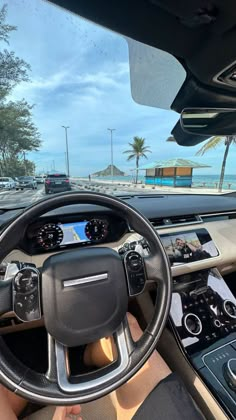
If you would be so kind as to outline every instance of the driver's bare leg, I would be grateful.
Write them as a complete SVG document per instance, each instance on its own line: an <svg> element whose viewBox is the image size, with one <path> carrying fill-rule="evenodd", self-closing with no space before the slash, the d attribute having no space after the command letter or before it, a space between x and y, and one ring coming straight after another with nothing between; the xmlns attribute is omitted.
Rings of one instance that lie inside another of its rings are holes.
<svg viewBox="0 0 236 420"><path fill-rule="evenodd" d="M2 419L11 420L15 420L17 419L17 415L19 414L21 410L18 406L18 397L8 391L4 386L0 385L0 418ZM21 403L21 399L19 399L20 404ZM27 405L25 401L24 406ZM10 398L8 397L12 394Z"/></svg>
<svg viewBox="0 0 236 420"><path fill-rule="evenodd" d="M27 405L27 401L10 391L2 385L0 385L0 410L1 416L0 418L8 420L15 419L17 419L17 417Z"/></svg>
<svg viewBox="0 0 236 420"><path fill-rule="evenodd" d="M154 352L145 364L134 377L114 392L112 396L116 408L118 420L127 420L132 418L137 410L149 394L161 380L168 376L171 372L169 368L158 352L154 350ZM115 350L113 342L109 337L87 346L84 357L85 364L92 364L98 367L104 366L111 362L115 357ZM143 333L134 315L128 314L128 320L132 337L134 341L138 341Z"/></svg>

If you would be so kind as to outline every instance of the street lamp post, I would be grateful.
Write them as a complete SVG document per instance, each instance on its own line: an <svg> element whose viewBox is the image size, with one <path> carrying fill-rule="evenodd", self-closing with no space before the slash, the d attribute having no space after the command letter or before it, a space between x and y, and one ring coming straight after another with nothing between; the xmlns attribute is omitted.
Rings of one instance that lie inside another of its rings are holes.
<svg viewBox="0 0 236 420"><path fill-rule="evenodd" d="M111 178L113 184L113 178L114 174L113 167L113 131L115 131L115 129L113 128L108 128L108 131L110 131L110 134L111 138L110 136L111 146Z"/></svg>
<svg viewBox="0 0 236 420"><path fill-rule="evenodd" d="M67 174L69 178L70 176L69 160L68 144L68 137L67 132L68 128L71 128L68 126L62 126L65 130L66 146L66 154L67 170Z"/></svg>

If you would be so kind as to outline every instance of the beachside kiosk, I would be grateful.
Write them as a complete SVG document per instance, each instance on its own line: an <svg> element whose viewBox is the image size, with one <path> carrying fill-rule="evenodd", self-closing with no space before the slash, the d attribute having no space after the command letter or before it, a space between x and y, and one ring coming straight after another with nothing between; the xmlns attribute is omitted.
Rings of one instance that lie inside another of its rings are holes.
<svg viewBox="0 0 236 420"><path fill-rule="evenodd" d="M138 169L146 171L145 178L145 184L149 185L153 185L173 187L192 187L192 181L193 169L210 167L207 165L203 164L184 159L177 158L169 160L158 162L153 162L149 164L143 166Z"/></svg>

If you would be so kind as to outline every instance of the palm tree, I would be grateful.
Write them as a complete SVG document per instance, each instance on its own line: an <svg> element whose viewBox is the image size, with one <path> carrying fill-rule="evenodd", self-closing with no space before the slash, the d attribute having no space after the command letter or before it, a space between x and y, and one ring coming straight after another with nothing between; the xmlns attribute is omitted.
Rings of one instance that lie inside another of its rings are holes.
<svg viewBox="0 0 236 420"><path fill-rule="evenodd" d="M218 146L222 144L226 145L225 146L225 149L222 163L221 170L219 185L219 192L222 192L222 190L224 179L226 164L227 159L229 151L231 144L236 144L236 136L231 135L229 136L223 136L225 137L217 136L213 137L203 145L201 149L195 154L197 155L201 155L201 156L207 152L208 151L214 149Z"/></svg>
<svg viewBox="0 0 236 420"><path fill-rule="evenodd" d="M139 164L139 159L143 157L147 159L146 153L148 152L151 153L150 147L149 146L145 146L145 139L141 137L135 136L133 139L133 143L129 143L130 149L123 152L129 154L128 158L126 159L129 161L133 159L136 159L136 177L135 182L137 185L138 180Z"/></svg>

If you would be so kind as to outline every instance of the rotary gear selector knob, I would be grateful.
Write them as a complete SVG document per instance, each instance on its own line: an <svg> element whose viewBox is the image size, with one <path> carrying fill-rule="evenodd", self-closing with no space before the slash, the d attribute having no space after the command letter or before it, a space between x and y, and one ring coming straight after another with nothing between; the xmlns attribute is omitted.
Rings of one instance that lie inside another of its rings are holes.
<svg viewBox="0 0 236 420"><path fill-rule="evenodd" d="M236 358L232 358L228 360L228 362L224 365L223 370L224 368L224 376L227 383L230 387L232 389L235 391L236 391Z"/></svg>

